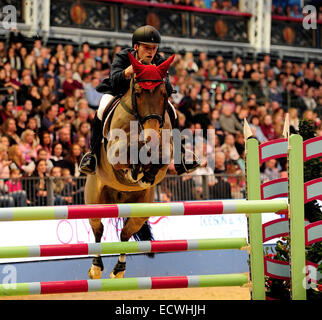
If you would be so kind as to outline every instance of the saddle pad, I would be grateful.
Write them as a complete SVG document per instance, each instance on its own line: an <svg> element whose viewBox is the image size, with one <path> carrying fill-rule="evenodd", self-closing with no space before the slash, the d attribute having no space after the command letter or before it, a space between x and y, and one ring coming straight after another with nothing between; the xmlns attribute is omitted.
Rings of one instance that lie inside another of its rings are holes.
<svg viewBox="0 0 322 320"><path fill-rule="evenodd" d="M116 97L112 102L110 105L104 112L102 120L103 124L103 137L107 138L108 133L108 129L109 121L115 109L118 105L120 101L120 98L118 97Z"/></svg>

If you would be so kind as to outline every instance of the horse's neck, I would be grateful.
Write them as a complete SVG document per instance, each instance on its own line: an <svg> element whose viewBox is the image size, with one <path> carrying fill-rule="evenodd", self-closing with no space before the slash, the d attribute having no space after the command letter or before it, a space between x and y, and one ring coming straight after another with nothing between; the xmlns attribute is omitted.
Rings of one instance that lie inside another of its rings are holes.
<svg viewBox="0 0 322 320"><path fill-rule="evenodd" d="M130 108L132 109L131 102L132 102L131 99L132 90L130 88L126 93L121 99L123 102L124 103Z"/></svg>

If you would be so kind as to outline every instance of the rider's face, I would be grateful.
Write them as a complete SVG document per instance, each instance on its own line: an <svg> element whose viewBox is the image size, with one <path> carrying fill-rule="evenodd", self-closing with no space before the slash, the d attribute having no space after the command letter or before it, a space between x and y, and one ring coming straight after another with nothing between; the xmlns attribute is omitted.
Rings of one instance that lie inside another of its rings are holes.
<svg viewBox="0 0 322 320"><path fill-rule="evenodd" d="M158 45L147 44L143 43L138 43L140 44L136 45L136 49L138 53L138 60L145 63L146 64L151 64L154 57L157 51L158 47Z"/></svg>

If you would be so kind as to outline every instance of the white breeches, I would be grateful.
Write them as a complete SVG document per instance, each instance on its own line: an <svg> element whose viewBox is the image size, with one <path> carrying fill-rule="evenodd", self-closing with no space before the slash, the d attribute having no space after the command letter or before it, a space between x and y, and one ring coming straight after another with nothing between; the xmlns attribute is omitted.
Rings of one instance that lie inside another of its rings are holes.
<svg viewBox="0 0 322 320"><path fill-rule="evenodd" d="M115 97L112 95L108 94L104 94L101 99L99 105L99 107L97 111L97 116L101 121L105 110L107 106L112 100Z"/></svg>

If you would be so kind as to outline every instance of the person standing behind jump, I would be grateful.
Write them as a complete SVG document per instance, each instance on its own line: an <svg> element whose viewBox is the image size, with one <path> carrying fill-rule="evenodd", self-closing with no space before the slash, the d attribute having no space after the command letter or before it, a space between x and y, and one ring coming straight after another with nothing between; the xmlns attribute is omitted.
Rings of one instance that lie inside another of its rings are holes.
<svg viewBox="0 0 322 320"><path fill-rule="evenodd" d="M133 68L128 57L129 52L139 61L144 64L150 64L159 65L165 61L158 52L158 48L161 41L161 37L158 31L152 26L146 25L135 30L132 37L132 48L127 48L117 53L112 63L110 77L105 79L97 86L96 90L101 93L104 93L100 101L99 106L93 121L90 147L91 151L85 154L81 160L79 167L80 172L87 174L95 174L96 169L100 156L100 149L103 136L102 133L102 121L104 112L111 103L115 96L123 96L129 90L131 78L133 74ZM198 157L193 155L193 161L190 165L184 162L186 153L191 151L185 150L182 144L181 151L181 163L174 165L178 175L194 171L200 164ZM178 128L178 122L172 110L169 114L173 128ZM167 75L165 82L168 96L172 94L173 90Z"/></svg>

